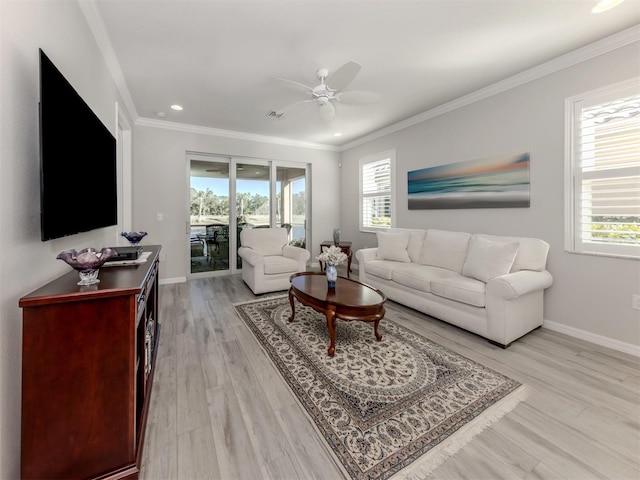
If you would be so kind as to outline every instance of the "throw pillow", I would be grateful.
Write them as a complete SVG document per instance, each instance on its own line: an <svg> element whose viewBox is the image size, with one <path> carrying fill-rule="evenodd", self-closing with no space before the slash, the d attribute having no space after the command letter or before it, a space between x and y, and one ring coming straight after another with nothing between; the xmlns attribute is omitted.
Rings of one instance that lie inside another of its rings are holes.
<svg viewBox="0 0 640 480"><path fill-rule="evenodd" d="M398 261L407 263L411 262L407 249L409 241L410 233L408 232L393 233L385 232L377 232L377 237L378 249L376 255L378 259Z"/></svg>
<svg viewBox="0 0 640 480"><path fill-rule="evenodd" d="M434 229L428 229L426 234L418 263L447 269L461 274L467 253L471 234L464 232L445 231Z"/></svg>
<svg viewBox="0 0 640 480"><path fill-rule="evenodd" d="M467 277L471 277L486 283L493 278L499 276L508 274L512 266L518 251L519 246L519 242L496 242L477 236L472 239L468 255L463 267L462 274Z"/></svg>

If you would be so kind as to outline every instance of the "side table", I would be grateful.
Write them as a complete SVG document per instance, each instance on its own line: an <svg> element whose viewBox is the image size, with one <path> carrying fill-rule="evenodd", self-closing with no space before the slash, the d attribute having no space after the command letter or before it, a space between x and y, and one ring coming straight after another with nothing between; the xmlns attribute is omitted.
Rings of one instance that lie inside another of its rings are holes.
<svg viewBox="0 0 640 480"><path fill-rule="evenodd" d="M348 262L347 269L347 278L350 278L352 257L352 250L351 248L352 242L348 241L341 241L336 245L341 248L341 251L347 255ZM334 241L323 241L320 245L320 253L322 253L324 247L329 247L334 245ZM324 267L323 262L319 261L320 268L324 273Z"/></svg>

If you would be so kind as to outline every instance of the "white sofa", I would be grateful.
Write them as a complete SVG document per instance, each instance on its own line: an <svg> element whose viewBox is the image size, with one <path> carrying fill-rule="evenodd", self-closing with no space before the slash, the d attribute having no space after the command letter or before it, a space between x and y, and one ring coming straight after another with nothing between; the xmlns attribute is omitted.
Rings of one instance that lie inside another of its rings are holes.
<svg viewBox="0 0 640 480"><path fill-rule="evenodd" d="M378 247L359 250L355 253L359 263L359 280L383 291L387 298L487 338L490 342L505 348L515 340L543 324L543 293L553 282L552 275L545 269L549 246L545 241L533 238L496 236L430 229L426 230L392 229L377 234Z"/></svg>
<svg viewBox="0 0 640 480"><path fill-rule="evenodd" d="M240 234L242 247L238 248L238 255L243 259L242 272L242 277L245 282L255 294L284 290L288 289L290 285L289 277L294 273L306 271L306 264L310 257L310 253L305 249L288 245L288 234L286 228L256 228L256 229L243 229Z"/></svg>

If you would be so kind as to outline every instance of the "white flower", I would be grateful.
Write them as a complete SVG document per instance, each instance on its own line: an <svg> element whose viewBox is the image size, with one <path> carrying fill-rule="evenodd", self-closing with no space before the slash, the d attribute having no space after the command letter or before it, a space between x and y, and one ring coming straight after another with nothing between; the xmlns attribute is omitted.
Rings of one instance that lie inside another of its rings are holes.
<svg viewBox="0 0 640 480"><path fill-rule="evenodd" d="M347 255L342 251L340 247L333 245L331 247L322 247L322 253L317 256L316 259L321 262L332 265L339 265L343 263L347 260Z"/></svg>

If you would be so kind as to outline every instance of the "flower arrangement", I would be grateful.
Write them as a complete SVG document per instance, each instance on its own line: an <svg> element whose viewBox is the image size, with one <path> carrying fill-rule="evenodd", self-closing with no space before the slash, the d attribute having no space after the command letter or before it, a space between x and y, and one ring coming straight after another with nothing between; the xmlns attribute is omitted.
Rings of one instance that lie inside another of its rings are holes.
<svg viewBox="0 0 640 480"><path fill-rule="evenodd" d="M322 252L315 258L319 261L331 265L339 265L343 263L347 260L347 255L342 251L340 247L333 245L328 248L324 247Z"/></svg>

